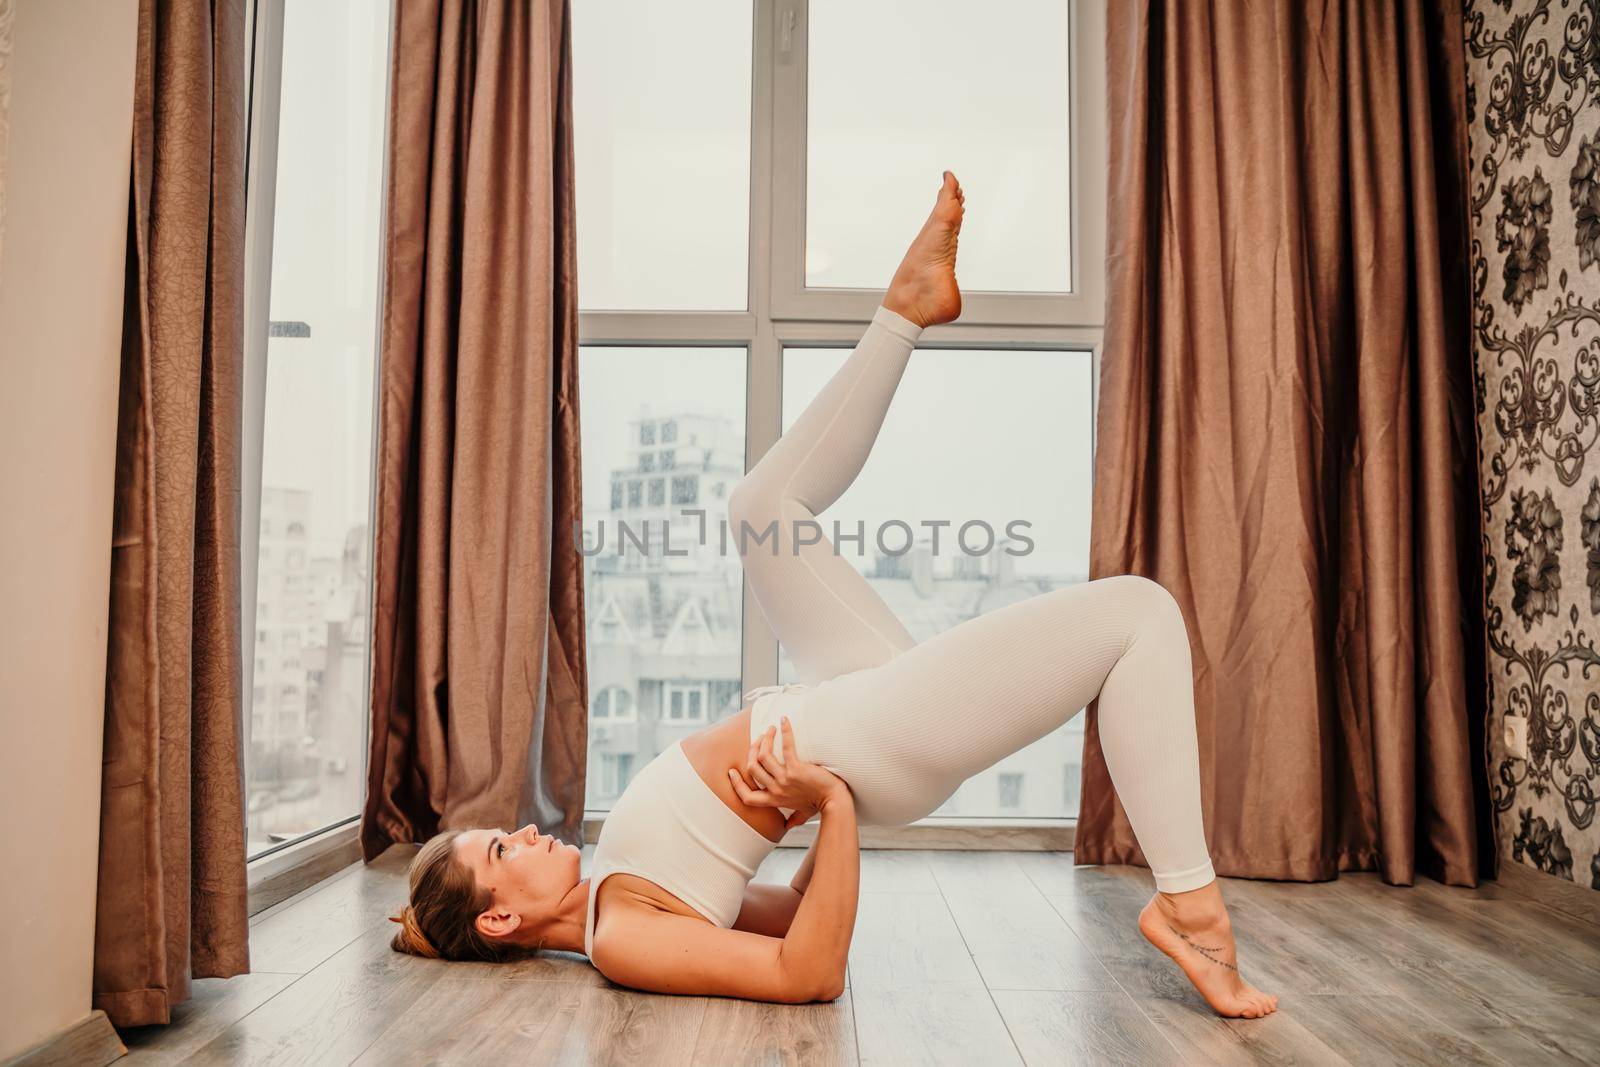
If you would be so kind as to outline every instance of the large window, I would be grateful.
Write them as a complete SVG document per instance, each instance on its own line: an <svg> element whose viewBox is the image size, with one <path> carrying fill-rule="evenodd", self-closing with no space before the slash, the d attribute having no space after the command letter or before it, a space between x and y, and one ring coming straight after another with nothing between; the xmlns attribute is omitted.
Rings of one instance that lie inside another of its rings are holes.
<svg viewBox="0 0 1600 1067"><path fill-rule="evenodd" d="M741 690L790 678L776 641L743 585L736 551L718 540L727 492L843 359L870 319L901 256L929 212L944 168L960 176L968 198L959 269L965 304L960 322L926 331L868 467L826 519L1026 518L1036 548L1026 556L929 552L925 567L906 558L854 560L920 638L1023 596L1085 579L1096 364L1101 325L1104 193L1102 0L1019 3L975 10L961 0L713 0L686 6L635 0L574 0L574 40L585 536L604 545L586 559L590 692L612 694L591 708L590 808L608 809L628 777L683 734L739 709ZM940 814L1022 818L1074 816L1082 717L965 786ZM645 520L646 537L614 528L624 519ZM629 718L611 711L625 692Z"/></svg>
<svg viewBox="0 0 1600 1067"><path fill-rule="evenodd" d="M246 483L244 564L246 627L255 629L246 718L247 832L251 857L360 814L367 736L369 539L380 215L390 10L387 0L327 4L314 0L262 0L255 5L251 164L247 184L251 233L247 264Z"/></svg>

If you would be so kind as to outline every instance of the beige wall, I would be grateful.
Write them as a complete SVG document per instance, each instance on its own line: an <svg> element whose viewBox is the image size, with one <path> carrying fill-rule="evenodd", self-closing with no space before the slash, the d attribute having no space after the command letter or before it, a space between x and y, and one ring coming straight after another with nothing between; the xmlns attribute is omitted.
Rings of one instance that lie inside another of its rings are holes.
<svg viewBox="0 0 1600 1067"><path fill-rule="evenodd" d="M81 1020L90 1010L112 493L137 0L14 0L5 240L0 249L0 703L0 1005L0 1060Z"/></svg>

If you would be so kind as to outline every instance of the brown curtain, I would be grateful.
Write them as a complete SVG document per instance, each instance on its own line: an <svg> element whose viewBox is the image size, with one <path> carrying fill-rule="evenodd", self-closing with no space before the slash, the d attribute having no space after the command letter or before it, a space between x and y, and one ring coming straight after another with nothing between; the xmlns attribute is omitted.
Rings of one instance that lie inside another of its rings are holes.
<svg viewBox="0 0 1600 1067"><path fill-rule="evenodd" d="M112 552L93 1004L120 1027L166 1022L173 1007L188 998L191 977L230 976L248 970L245 820L243 798L239 569L245 109L243 0L204 3L143 0L140 8L134 101L130 209Z"/></svg>
<svg viewBox="0 0 1600 1067"><path fill-rule="evenodd" d="M1225 875L1318 881L1345 869L1378 869L1389 883L1411 883L1416 870L1454 884L1472 884L1494 850L1484 841L1483 654L1475 432L1465 278L1465 115L1461 10L1448 0L1284 0L1255 4L1146 0L1108 5L1108 303L1098 427L1090 576L1135 572L1162 582L1184 607L1192 644L1206 824L1216 868ZM1077 861L1144 863L1108 776L1090 709Z"/></svg>
<svg viewBox="0 0 1600 1067"><path fill-rule="evenodd" d="M581 843L587 728L582 562L571 532L581 515L570 20L567 1L411 0L397 6L392 44L389 167L381 353L371 755L361 843L369 860L392 842L423 840L443 828L516 825L529 820L573 843Z"/></svg>

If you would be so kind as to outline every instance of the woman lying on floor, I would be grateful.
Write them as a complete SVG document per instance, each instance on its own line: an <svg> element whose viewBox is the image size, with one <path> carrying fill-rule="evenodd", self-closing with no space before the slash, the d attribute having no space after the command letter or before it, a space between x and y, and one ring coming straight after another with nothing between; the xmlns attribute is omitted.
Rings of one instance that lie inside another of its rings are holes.
<svg viewBox="0 0 1600 1067"><path fill-rule="evenodd" d="M796 535L845 491L864 464L922 329L956 319L962 306L954 269L965 196L948 170L934 206L856 349L803 413L729 496L729 522L757 603L807 682L752 690L753 703L665 750L637 774L606 819L587 881L580 878L580 851L528 826L514 833L485 829L443 832L425 844L410 868L410 900L393 947L425 956L497 960L540 947L584 952L608 979L637 989L791 1002L833 999L841 993L856 912L859 874L858 825L902 825L931 814L968 778L1056 729L1098 694L1105 761L1156 882L1156 893L1138 917L1143 936L1172 958L1219 1014L1254 1018L1275 1011L1276 999L1241 980L1233 935L1203 837L1190 650L1182 613L1165 589L1146 578L1124 574L1051 591L963 622L918 644L864 579L825 537ZM820 815L817 839L789 887L750 883L755 871L786 831Z"/></svg>

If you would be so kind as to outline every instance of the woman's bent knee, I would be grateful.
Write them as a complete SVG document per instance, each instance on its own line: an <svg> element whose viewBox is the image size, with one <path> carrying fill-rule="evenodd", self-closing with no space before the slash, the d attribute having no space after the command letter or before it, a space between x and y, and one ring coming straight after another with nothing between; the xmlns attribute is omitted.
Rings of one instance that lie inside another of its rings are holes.
<svg viewBox="0 0 1600 1067"><path fill-rule="evenodd" d="M1157 581L1138 574L1122 574L1095 580L1104 584L1107 594L1115 598L1115 610L1107 613L1125 627L1126 649L1139 635L1153 631L1169 633L1178 632L1187 634L1186 624L1181 608L1173 594Z"/></svg>
<svg viewBox="0 0 1600 1067"><path fill-rule="evenodd" d="M1144 576L1132 575L1128 577L1136 578L1140 584L1141 594L1149 600L1153 611L1182 615L1181 608L1173 594L1163 584Z"/></svg>
<svg viewBox="0 0 1600 1067"><path fill-rule="evenodd" d="M759 544L768 528L776 523L780 517L779 496L760 484L751 481L748 475L737 484L728 496L726 512L729 534L741 556L746 555L753 544ZM775 530L766 536L769 540L777 535Z"/></svg>

